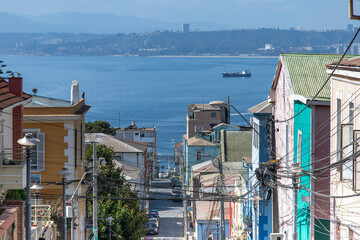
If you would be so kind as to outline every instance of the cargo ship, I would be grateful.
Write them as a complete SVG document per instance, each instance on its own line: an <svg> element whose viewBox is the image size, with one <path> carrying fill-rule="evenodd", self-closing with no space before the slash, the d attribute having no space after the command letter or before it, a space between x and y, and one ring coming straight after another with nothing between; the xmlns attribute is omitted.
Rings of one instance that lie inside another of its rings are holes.
<svg viewBox="0 0 360 240"><path fill-rule="evenodd" d="M251 76L251 72L248 70L243 70L242 72L228 73L224 72L222 73L222 77L249 77Z"/></svg>

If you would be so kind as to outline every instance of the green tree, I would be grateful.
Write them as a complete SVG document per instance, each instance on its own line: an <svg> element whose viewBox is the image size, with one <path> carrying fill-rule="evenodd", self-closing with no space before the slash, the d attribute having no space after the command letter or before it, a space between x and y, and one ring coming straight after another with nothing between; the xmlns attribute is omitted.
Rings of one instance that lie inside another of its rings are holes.
<svg viewBox="0 0 360 240"><path fill-rule="evenodd" d="M102 133L109 134L115 136L116 131L115 130L113 127L111 127L110 123L109 123L105 121L95 121L93 122L87 122L85 125L85 132L88 133Z"/></svg>
<svg viewBox="0 0 360 240"><path fill-rule="evenodd" d="M105 219L110 216L114 219L111 226L113 239L118 239L137 240L146 234L143 225L147 221L145 212L140 209L140 201L136 192L132 191L130 184L126 182L125 177L122 172L121 168L116 167L112 160L114 159L114 151L104 145L97 145L97 156L106 158L107 166L101 166L98 173L98 194L99 198L98 205L98 223L99 239L108 239L108 223ZM93 146L88 146L86 149L86 155L87 159L92 159ZM89 211L89 215L92 216L92 207L90 204Z"/></svg>

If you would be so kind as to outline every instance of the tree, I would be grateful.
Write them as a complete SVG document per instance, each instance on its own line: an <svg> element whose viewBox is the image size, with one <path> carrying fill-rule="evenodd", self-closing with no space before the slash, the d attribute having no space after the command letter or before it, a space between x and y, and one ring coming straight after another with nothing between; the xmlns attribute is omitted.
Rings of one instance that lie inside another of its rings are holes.
<svg viewBox="0 0 360 240"><path fill-rule="evenodd" d="M137 240L145 235L145 230L142 225L147 221L145 212L140 209L140 202L137 193L131 190L131 186L126 180L121 168L116 167L112 160L114 159L114 151L104 145L97 145L97 157L104 157L107 163L107 166L101 166L98 172L98 194L99 198L98 203L98 227L99 239L108 239L108 223L105 219L110 216L114 219L111 226L113 239L118 239ZM87 159L92 159L93 146L88 146L86 149L86 155ZM92 216L92 205L89 206L89 215Z"/></svg>
<svg viewBox="0 0 360 240"><path fill-rule="evenodd" d="M116 131L115 130L113 127L111 127L110 123L109 123L105 121L94 121L93 123L91 122L87 122L85 125L85 132L88 133L102 133L109 134L115 136Z"/></svg>

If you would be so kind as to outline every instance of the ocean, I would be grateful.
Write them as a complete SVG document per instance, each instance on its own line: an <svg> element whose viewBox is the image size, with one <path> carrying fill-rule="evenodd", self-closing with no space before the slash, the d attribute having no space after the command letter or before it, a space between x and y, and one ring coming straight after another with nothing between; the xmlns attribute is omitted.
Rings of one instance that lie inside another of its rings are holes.
<svg viewBox="0 0 360 240"><path fill-rule="evenodd" d="M133 120L138 127L149 127L156 126L158 133L158 152L162 155L173 154L173 144L181 141L183 136L186 132L186 119L187 105L195 103L207 103L214 100L226 101L228 95L231 103L248 118L247 109L267 99L276 68L278 59L274 58L198 57L89 57L72 56L70 57L56 56L0 56L7 66L5 69L21 73L24 81L24 91L31 94L34 87L38 89L37 95L70 100L70 88L73 80L78 80L80 87L80 92L85 92L86 103L92 106L86 117L86 121L102 120L107 121L114 127L127 127ZM222 72L238 72L248 68L253 75L249 78L222 78ZM233 111L231 115L231 123L235 125L245 125L242 119Z"/></svg>

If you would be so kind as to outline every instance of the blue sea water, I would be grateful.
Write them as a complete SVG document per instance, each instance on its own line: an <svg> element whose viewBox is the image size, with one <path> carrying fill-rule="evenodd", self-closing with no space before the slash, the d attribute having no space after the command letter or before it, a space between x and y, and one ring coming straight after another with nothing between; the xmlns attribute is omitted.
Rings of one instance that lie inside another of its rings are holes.
<svg viewBox="0 0 360 240"><path fill-rule="evenodd" d="M74 56L70 57L50 56L0 56L0 60L9 66L5 69L21 73L24 80L24 91L31 94L34 87L38 89L38 95L62 99L70 101L70 88L72 80L79 80L80 90L85 92L86 103L93 106L86 116L86 121L102 120L110 122L113 127L124 127L130 125L131 121L135 121L138 127L151 127L156 124L158 132L158 153L163 154L173 154L173 144L182 141L182 135L186 133L186 117L187 105L195 103L207 103L214 100L226 100L230 95L230 103L247 116L246 110L251 107L267 99L278 61L276 58L235 58L201 57L192 58L182 57L84 57ZM252 73L251 78L222 78L221 72L238 72L244 69L249 69ZM234 111L231 115L231 123L237 125L245 124Z"/></svg>

